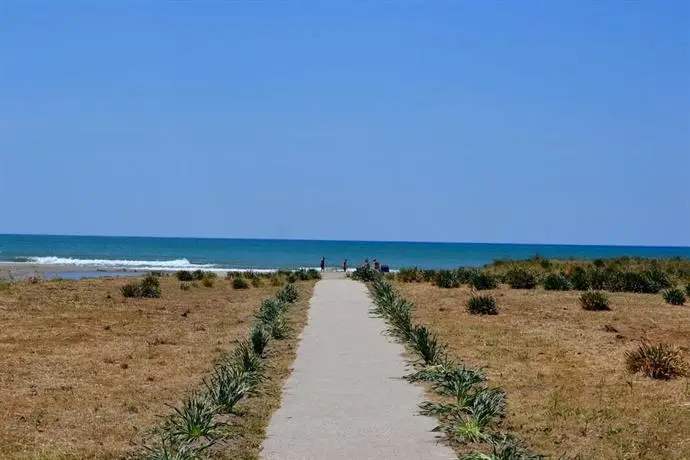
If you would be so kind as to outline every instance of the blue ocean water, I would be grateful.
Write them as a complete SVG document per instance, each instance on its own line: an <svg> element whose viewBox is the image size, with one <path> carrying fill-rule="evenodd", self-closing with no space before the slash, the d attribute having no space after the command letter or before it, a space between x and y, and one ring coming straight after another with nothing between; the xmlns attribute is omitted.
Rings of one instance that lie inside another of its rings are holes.
<svg viewBox="0 0 690 460"><path fill-rule="evenodd" d="M546 258L563 259L572 258L587 259L629 256L657 258L690 257L690 247L595 246L519 244L390 242L334 241L232 239L130 237L22 235L0 235L0 261L50 265L55 264L148 270L202 269L268 269L308 267L317 267L322 256L326 258L327 266L340 267L346 257L351 267L361 264L365 258L376 259L394 269L415 266L425 268L451 268L461 266L480 266L497 259L526 259L538 254Z"/></svg>

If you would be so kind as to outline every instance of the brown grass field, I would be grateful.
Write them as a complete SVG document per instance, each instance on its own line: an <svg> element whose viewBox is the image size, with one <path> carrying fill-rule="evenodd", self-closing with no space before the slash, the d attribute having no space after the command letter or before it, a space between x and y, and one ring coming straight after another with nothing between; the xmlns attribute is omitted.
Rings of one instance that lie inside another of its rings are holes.
<svg viewBox="0 0 690 460"><path fill-rule="evenodd" d="M474 367L484 367L490 385L504 387L508 397L508 413L503 428L520 436L536 451L554 458L609 459L690 459L690 382L686 377L664 382L627 374L624 353L636 348L642 339L667 342L680 347L687 361L690 357L690 307L668 306L660 295L610 293L612 311L592 312L583 310L578 303L579 292L550 292L542 290L512 290L504 286L494 291L482 291L496 296L499 312L498 316L474 316L465 311L465 302L471 292L469 288L443 289L424 283L395 283L402 295L416 304L415 321L431 328L449 345L450 354L458 360Z"/></svg>
<svg viewBox="0 0 690 460"><path fill-rule="evenodd" d="M212 288L200 286L182 292L179 282L170 276L161 279L162 299L123 299L119 289L128 280L112 279L69 281L21 282L0 291L0 459L29 459L119 458L131 452L147 431L173 410L166 405L177 405L185 395L200 387L203 374L212 368L214 360L232 350L237 341L246 337L252 323L252 317L263 299L274 296L278 288L268 287L234 290L230 281L218 279ZM270 343L268 378L259 395L241 404L244 415L235 430L236 439L217 448L216 454L225 458L256 458L270 415L279 404L280 389L294 358L296 339ZM288 316L297 332L303 327L314 282L301 282L301 298Z"/></svg>

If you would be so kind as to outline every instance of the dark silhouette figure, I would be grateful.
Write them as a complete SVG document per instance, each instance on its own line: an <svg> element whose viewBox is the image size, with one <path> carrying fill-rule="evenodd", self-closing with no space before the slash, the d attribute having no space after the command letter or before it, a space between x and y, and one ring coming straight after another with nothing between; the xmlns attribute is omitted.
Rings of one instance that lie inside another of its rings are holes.
<svg viewBox="0 0 690 460"><path fill-rule="evenodd" d="M325 269L325 257L322 257L320 264L321 271L322 273Z"/></svg>
<svg viewBox="0 0 690 460"><path fill-rule="evenodd" d="M374 269L375 271L379 271L380 267L380 265L378 261L376 260L378 259L374 259Z"/></svg>
<svg viewBox="0 0 690 460"><path fill-rule="evenodd" d="M347 265L348 259L344 259L343 264L343 269L346 274L347 272Z"/></svg>

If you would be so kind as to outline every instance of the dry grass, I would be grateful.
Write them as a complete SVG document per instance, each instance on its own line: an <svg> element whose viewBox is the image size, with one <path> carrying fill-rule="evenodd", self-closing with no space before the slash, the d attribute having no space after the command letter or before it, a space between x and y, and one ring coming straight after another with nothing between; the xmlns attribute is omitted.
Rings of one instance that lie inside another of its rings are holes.
<svg viewBox="0 0 690 460"><path fill-rule="evenodd" d="M452 356L469 365L486 368L490 384L504 388L508 394L509 410L504 428L527 440L536 451L556 458L565 454L567 458L598 459L671 459L690 458L690 382L686 379L658 381L626 373L625 352L637 347L641 339L668 342L680 347L687 360L690 349L690 308L668 306L660 295L630 294L610 294L612 311L592 312L583 310L578 302L580 292L550 292L542 290L511 290L505 287L487 292L496 296L500 314L496 316L476 316L466 312L465 303L470 294L469 288L442 289L426 284L395 284L404 297L416 304L415 321L434 329L448 345Z"/></svg>
<svg viewBox="0 0 690 460"><path fill-rule="evenodd" d="M198 287L182 292L179 281L163 277L161 284L163 295L161 299L123 299L119 289L128 280L114 279L20 283L0 292L0 435L0 458L25 459L116 458L130 452L143 433L159 421L158 415L167 415L172 411L166 404L177 405L184 396L200 386L202 376L222 354L232 349L238 340L247 337L254 313L263 299L275 295L275 286L236 291L228 280L217 280L213 288ZM250 412L256 404L261 415L248 417L252 424L244 433L248 447L240 445L242 452L249 452L260 441L267 418L278 403L280 385L294 356L294 340L271 345L270 380L264 395L253 399L244 406ZM291 314L296 327L301 327L313 283L301 283L302 300ZM226 449L231 458L244 458L230 453L231 445Z"/></svg>

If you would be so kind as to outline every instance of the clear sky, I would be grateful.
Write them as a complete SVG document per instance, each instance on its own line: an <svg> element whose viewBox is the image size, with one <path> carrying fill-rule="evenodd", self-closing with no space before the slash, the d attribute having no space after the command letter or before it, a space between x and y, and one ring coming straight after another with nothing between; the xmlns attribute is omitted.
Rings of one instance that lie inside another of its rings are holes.
<svg viewBox="0 0 690 460"><path fill-rule="evenodd" d="M0 233L32 233L393 240L690 245L690 1L484 1L159 2L13 1L0 2Z"/></svg>

